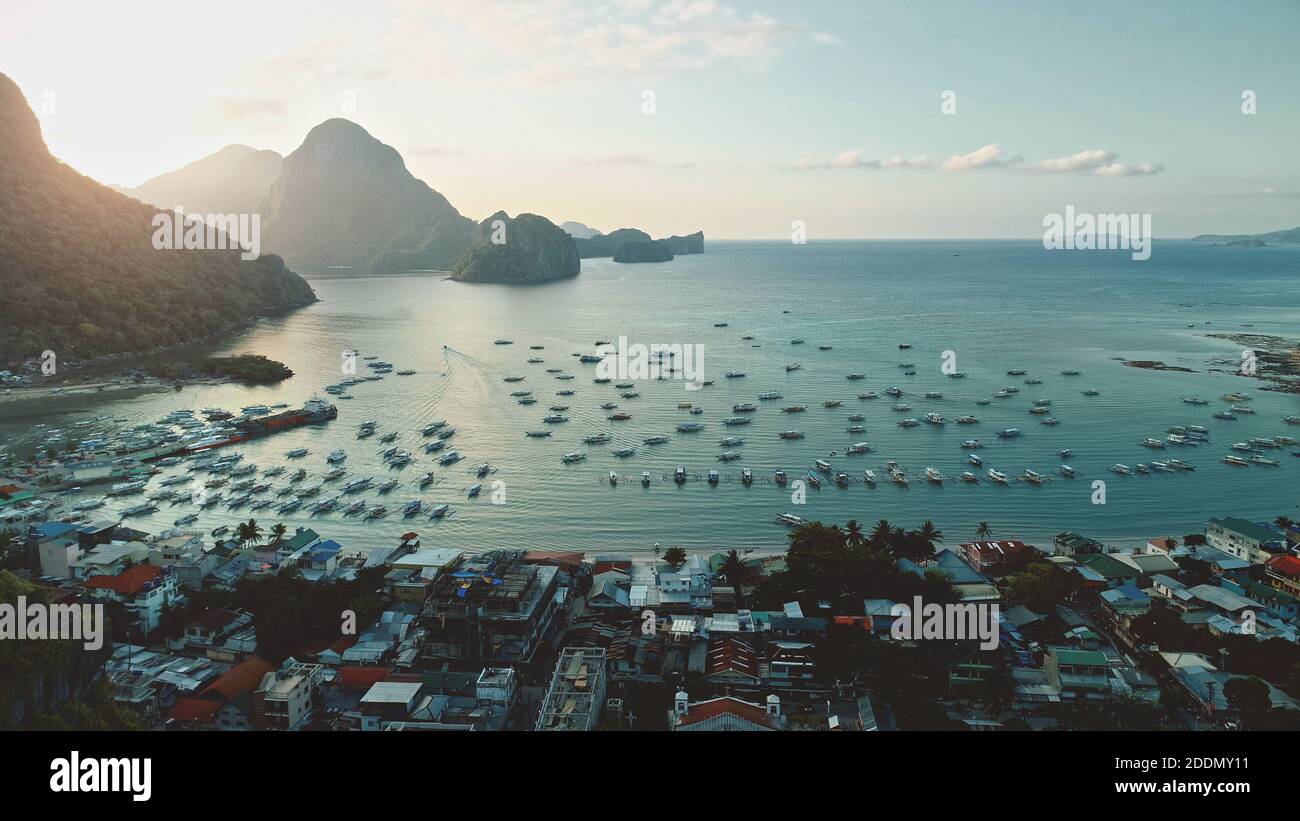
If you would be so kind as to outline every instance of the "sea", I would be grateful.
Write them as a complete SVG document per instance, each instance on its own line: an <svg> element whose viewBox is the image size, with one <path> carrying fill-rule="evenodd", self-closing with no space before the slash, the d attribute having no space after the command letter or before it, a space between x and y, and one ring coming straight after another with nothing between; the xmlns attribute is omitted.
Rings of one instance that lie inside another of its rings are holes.
<svg viewBox="0 0 1300 821"><path fill-rule="evenodd" d="M15 442L98 415L117 428L157 421L173 410L301 403L378 359L415 372L350 387L335 420L229 447L260 467L304 467L318 483L330 451L345 450L347 477L327 484L318 500L338 495L349 478L399 479L400 486L382 497L373 488L353 497L390 508L383 518L215 507L202 511L193 529L209 530L255 517L262 526L310 527L352 551L387 545L412 530L428 545L475 551L514 548L636 554L677 545L696 552L783 550L789 531L775 519L784 512L811 520L915 527L931 519L951 546L972 539L983 521L996 537L1044 545L1066 529L1119 545L1201 531L1208 517L1300 518L1300 445L1269 451L1281 466L1231 467L1221 460L1235 441L1300 433L1283 418L1300 412L1300 396L1262 389L1269 383L1239 374L1243 345L1207 334L1300 335L1300 254L1293 247L1230 248L1186 241L1155 241L1150 260L1134 261L1128 251L1047 250L1037 241L984 241L709 242L707 252L653 265L585 259L578 277L529 287L457 283L440 274L309 278L321 301L289 315L262 320L210 353L258 353L285 362L296 375L275 386L214 385L57 407L37 418L0 406L0 436ZM683 345L705 385L696 389L677 374L596 384L598 366L576 358L603 349ZM441 418L456 430L447 445L465 458L445 468L423 450L422 427ZM1208 427L1209 443L1154 452L1140 443L1182 423ZM985 464L1013 477L1009 485L957 481L967 464L966 439L981 439ZM851 477L848 487L775 484L775 470L801 480L820 458ZM1193 464L1196 471L1122 476L1107 469L1174 457ZM185 501L126 521L144 531L161 530L195 507ZM393 431L415 460L403 469L388 467L378 437ZM1228 421L1213 418L1226 392L1246 393L1253 413ZM413 499L452 508L444 519L403 518L396 509ZM91 517L112 518L144 496L113 498ZM907 470L910 487L889 484L883 465L891 459ZM1138 369L1124 360L1159 360L1192 372ZM1028 412L1037 400L1049 400L1054 427ZM930 412L945 416L946 425L897 425ZM357 425L377 421L377 436L358 440ZM940 484L924 481L927 466L953 479ZM1027 468L1048 477L1041 485L1019 480ZM522 406L511 393L529 389L538 402ZM863 414L864 433L848 433L852 414ZM703 432L677 433L682 422L702 422ZM753 423L729 428L722 420L742 414ZM856 442L869 442L872 453L846 455ZM586 445L583 438L606 432L609 444ZM568 421L544 424L553 404ZM309 447L308 457L288 461L285 452ZM739 402L759 405L753 414L732 412ZM861 481L866 469L881 477L875 488ZM421 491L417 480L430 471L437 481ZM1023 431L1017 439L998 439L1005 427ZM954 424L964 414L978 416L979 425ZM689 474L684 485L672 481L678 465ZM551 429L549 438L528 438L525 431ZM1075 468L1074 480L1058 473L1063 462ZM1007 386L1020 388L1008 398L991 398ZM581 452L586 460L566 464L563 455ZM778 438L786 430L802 431L803 439ZM744 444L720 447L728 435ZM660 434L668 444L642 444Z"/></svg>

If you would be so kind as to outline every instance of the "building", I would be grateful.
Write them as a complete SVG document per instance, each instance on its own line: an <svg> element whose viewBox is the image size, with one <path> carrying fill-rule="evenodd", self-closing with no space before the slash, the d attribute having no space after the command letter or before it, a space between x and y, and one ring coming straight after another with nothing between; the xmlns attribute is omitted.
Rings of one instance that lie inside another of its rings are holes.
<svg viewBox="0 0 1300 821"><path fill-rule="evenodd" d="M697 554L691 554L680 567L675 568L659 560L634 562L629 569L629 598L631 607L638 610L647 608L669 612L709 610L713 608L712 574L707 562Z"/></svg>
<svg viewBox="0 0 1300 821"><path fill-rule="evenodd" d="M1015 540L1005 541L979 541L960 544L960 555L977 571L983 573L1004 574L1021 566L1030 553L1031 548L1023 542Z"/></svg>
<svg viewBox="0 0 1300 821"><path fill-rule="evenodd" d="M1104 547L1101 542L1069 531L1056 535L1053 540L1054 554L1062 556L1084 556L1104 552Z"/></svg>
<svg viewBox="0 0 1300 821"><path fill-rule="evenodd" d="M604 706L606 691L606 651L602 648L567 647L561 653L539 714L536 729L540 731L589 731L595 728Z"/></svg>
<svg viewBox="0 0 1300 821"><path fill-rule="evenodd" d="M523 551L495 551L463 559L440 575L424 605L423 622L427 633L421 657L431 662L450 659L471 663L530 663L551 630L562 599L557 579L559 571L555 566L526 564L522 560Z"/></svg>
<svg viewBox="0 0 1300 821"><path fill-rule="evenodd" d="M157 629L164 610L182 601L184 597L169 569L146 565L134 565L115 575L96 575L85 582L84 589L89 599L94 602L113 602L121 605L136 619L130 627L133 634L147 636Z"/></svg>
<svg viewBox="0 0 1300 821"><path fill-rule="evenodd" d="M384 725L391 722L406 722L417 710L423 684L417 681L381 681L373 684L360 701L361 719L361 730L366 731L378 731L384 729Z"/></svg>
<svg viewBox="0 0 1300 821"><path fill-rule="evenodd" d="M266 673L253 693L254 728L260 730L275 730L292 731L304 729L312 720L319 701L319 688L325 677L326 668L317 664L303 664L290 657L278 669Z"/></svg>
<svg viewBox="0 0 1300 821"><path fill-rule="evenodd" d="M765 706L728 696L690 703L686 691L680 691L676 694L673 711L670 715L670 726L673 731L777 731L785 729L786 721L781 709L780 698L774 694L767 697Z"/></svg>
<svg viewBox="0 0 1300 821"><path fill-rule="evenodd" d="M1105 655L1098 650L1079 650L1055 646L1050 646L1045 654L1043 666L1047 684L1058 693L1061 701L1079 701L1100 699L1110 694L1109 663Z"/></svg>
<svg viewBox="0 0 1300 821"><path fill-rule="evenodd" d="M231 731L252 729L254 722L254 692L265 676L275 668L259 657L253 656L230 669L209 685L192 697L183 697L177 700L170 711L172 726L181 729L209 729Z"/></svg>
<svg viewBox="0 0 1300 821"><path fill-rule="evenodd" d="M1269 586L1294 596L1300 597L1300 558L1289 555L1280 555L1269 558L1265 563L1265 581Z"/></svg>
<svg viewBox="0 0 1300 821"><path fill-rule="evenodd" d="M1210 546L1253 564L1262 563L1279 551L1282 539L1281 535L1266 527L1235 517L1211 518L1206 524L1206 542Z"/></svg>

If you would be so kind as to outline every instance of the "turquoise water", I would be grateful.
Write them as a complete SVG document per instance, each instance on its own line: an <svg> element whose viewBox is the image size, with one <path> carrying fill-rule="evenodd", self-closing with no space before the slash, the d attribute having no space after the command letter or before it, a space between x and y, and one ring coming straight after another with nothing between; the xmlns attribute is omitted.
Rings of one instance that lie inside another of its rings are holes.
<svg viewBox="0 0 1300 821"><path fill-rule="evenodd" d="M429 543L472 550L502 547L628 551L675 545L699 550L782 547L787 531L772 520L780 511L830 521L887 519L910 526L932 518L954 544L986 519L996 536L1042 540L1066 528L1121 542L1197 530L1208 516L1232 514L1258 519L1296 513L1299 463L1288 447L1271 453L1283 466L1235 468L1220 463L1230 443L1258 436L1300 435L1283 417L1300 412L1300 398L1261 390L1265 383L1233 374L1241 346L1203 337L1207 332L1300 335L1300 257L1294 249L1231 249L1174 241L1157 242L1150 261L1132 262L1127 252L1047 251L1028 241L711 243L708 253L654 266L586 260L577 279L521 288L454 283L435 276L312 280L321 302L290 316L261 322L220 351L262 353L287 362L297 376L273 388L220 386L111 402L69 418L44 419L53 427L100 413L136 422L157 420L172 409L301 402L341 375L342 352L350 348L419 372L356 386L330 426L293 431L240 446L247 462L303 466L318 476L331 449L346 449L349 476L401 477L404 485L382 500L392 510L413 497L454 506L451 518L363 521L332 515L206 510L195 526L207 529L253 515L264 523L308 524L350 548L371 548L413 528ZM717 383L693 393L677 380L639 382L640 398L622 400L614 385L594 385L595 368L570 355L622 337L634 342L702 345L704 377ZM913 485L810 489L803 507L770 481L776 468L801 476L821 457L857 477L892 458L908 469ZM1051 475L1067 447L1079 479L1003 486L915 481L928 465L950 476L971 469L959 444L966 438L983 439L986 464L1017 477L1027 468ZM421 425L442 417L459 430L450 444L466 461L444 469L422 451ZM417 457L406 469L388 470L377 437L358 442L354 425L375 418ZM1183 422L1211 428L1210 445L1152 452L1138 443ZM1105 470L1113 462L1132 464L1173 456L1196 464L1198 472L1121 477ZM1210 418L1225 391L1247 392L1257 413L1230 423ZM752 425L727 429L719 423L739 401L760 404ZM1197 372L1157 372L1124 367L1115 357L1162 360ZM931 411L945 415L946 427L899 428L896 421ZM463 498L481 461L496 469L477 501ZM739 462L715 462L723 435L744 438ZM1039 398L1049 399L1060 426L1046 427L1026 410ZM169 525L189 504L131 520L146 528ZM566 424L542 425L551 403L570 405ZM966 379L948 379L941 370L943 352L951 351ZM974 402L1010 384L1021 392L982 408ZM895 413L884 389L900 386L911 412ZM629 422L607 423L606 400L633 414ZM585 446L581 438L604 430L616 436L609 445ZM870 442L876 452L848 458L843 451L857 440ZM532 388L539 403L520 407L509 393ZM300 445L313 449L306 459L287 463L282 453ZM414 482L431 469L441 481L421 494ZM1094 479L1106 482L1106 504L1092 504ZM694 477L680 488L670 478L679 463ZM853 413L865 414L863 434L845 432ZM492 480L504 482L505 504L490 502ZM1024 438L998 441L994 431L1018 426ZM702 433L676 434L682 421L704 422ZM660 433L673 439L668 445L644 446L640 440ZM525 439L524 430L552 428L550 439ZM563 453L586 451L584 463L562 464ZM1205 408L1181 403L1188 394L1212 400ZM742 466L755 472L752 488L738 482ZM952 424L963 413L981 417L980 425ZM713 467L724 477L714 488L702 478ZM784 400L759 403L762 391L781 391ZM543 372L552 366L576 376L569 382ZM803 440L780 440L778 431L803 430ZM1022 367L1042 385L1005 374ZM803 415L778 412L792 403L809 406ZM677 407L681 401L704 407L697 417ZM614 458L618 447L636 447L633 458ZM655 476L649 489L637 481L643 469ZM630 480L611 488L610 469ZM855 397L869 389L882 396L868 402ZM507 373L527 376L523 383L504 383ZM903 362L915 363L916 376L903 376Z"/></svg>

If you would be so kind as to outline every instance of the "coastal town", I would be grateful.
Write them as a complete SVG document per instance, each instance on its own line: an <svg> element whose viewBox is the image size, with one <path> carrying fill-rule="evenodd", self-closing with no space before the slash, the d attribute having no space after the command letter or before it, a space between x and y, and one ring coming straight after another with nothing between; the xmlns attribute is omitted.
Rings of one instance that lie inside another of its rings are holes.
<svg viewBox="0 0 1300 821"><path fill-rule="evenodd" d="M39 495L11 483L0 487L0 505L7 522L0 600L56 605L102 605L108 636L97 649L60 641L65 650L23 667L9 663L33 637L0 643L6 655L3 726L164 730L510 731L689 730L814 731L1156 729L1217 730L1300 727L1300 526L1283 517L1264 523L1226 515L1209 519L1185 535L1155 535L1134 550L1066 531L1043 545L995 536L987 523L966 538L940 533L929 521L918 526L807 523L792 530L785 553L688 552L672 547L634 555L536 550L522 545L476 553L411 531L392 541L346 544L317 529L245 521L219 537L181 526L147 533L118 520L40 514ZM988 635L912 629L899 623L924 602L993 614Z"/></svg>

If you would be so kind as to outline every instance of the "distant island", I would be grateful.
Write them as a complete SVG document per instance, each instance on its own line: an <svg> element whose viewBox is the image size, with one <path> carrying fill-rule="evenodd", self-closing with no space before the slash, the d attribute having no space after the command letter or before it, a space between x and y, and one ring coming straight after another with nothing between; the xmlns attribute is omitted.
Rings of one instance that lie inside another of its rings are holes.
<svg viewBox="0 0 1300 821"><path fill-rule="evenodd" d="M1242 234L1232 235L1204 234L1193 237L1191 241L1210 242L1231 247L1263 247L1266 243L1283 244L1300 243L1300 227L1257 234Z"/></svg>
<svg viewBox="0 0 1300 821"><path fill-rule="evenodd" d="M474 244L461 255L453 267L451 278L458 281L491 283L530 283L576 276L580 270L580 261L574 239L545 217L526 213L512 219L502 210L479 223Z"/></svg>
<svg viewBox="0 0 1300 821"><path fill-rule="evenodd" d="M698 254L704 252L704 235L702 231L684 236L673 236L657 240L652 239L648 233L635 228L623 228L604 234L596 234L587 238L574 237L579 255L583 258L594 258L611 257L616 262L630 263L641 262L658 262L671 260L676 255Z"/></svg>

